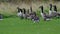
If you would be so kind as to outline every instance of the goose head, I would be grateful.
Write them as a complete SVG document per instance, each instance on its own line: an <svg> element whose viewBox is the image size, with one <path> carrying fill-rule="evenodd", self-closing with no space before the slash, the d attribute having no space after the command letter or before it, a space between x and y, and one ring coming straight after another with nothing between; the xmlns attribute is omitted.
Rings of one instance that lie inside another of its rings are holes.
<svg viewBox="0 0 60 34"><path fill-rule="evenodd" d="M22 9L18 7L17 6L18 12L18 13L23 11L22 10Z"/></svg>

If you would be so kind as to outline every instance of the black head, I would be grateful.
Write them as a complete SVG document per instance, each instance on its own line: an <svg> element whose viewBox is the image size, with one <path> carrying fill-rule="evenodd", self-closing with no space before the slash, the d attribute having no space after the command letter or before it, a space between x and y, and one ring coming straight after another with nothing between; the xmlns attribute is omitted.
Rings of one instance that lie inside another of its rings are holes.
<svg viewBox="0 0 60 34"><path fill-rule="evenodd" d="M52 10L52 4L50 4L50 10Z"/></svg>
<svg viewBox="0 0 60 34"><path fill-rule="evenodd" d="M56 5L52 6L54 7L54 11L58 12L57 11L57 6Z"/></svg>
<svg viewBox="0 0 60 34"><path fill-rule="evenodd" d="M49 5L52 7L52 4Z"/></svg>
<svg viewBox="0 0 60 34"><path fill-rule="evenodd" d="M18 7L16 8L20 11L22 9Z"/></svg>
<svg viewBox="0 0 60 34"><path fill-rule="evenodd" d="M43 6L38 7L41 8L42 14L43 12Z"/></svg>
<svg viewBox="0 0 60 34"><path fill-rule="evenodd" d="M19 13L21 11L22 13L22 9L18 7L17 8Z"/></svg>
<svg viewBox="0 0 60 34"><path fill-rule="evenodd" d="M20 9L18 6L17 9Z"/></svg>

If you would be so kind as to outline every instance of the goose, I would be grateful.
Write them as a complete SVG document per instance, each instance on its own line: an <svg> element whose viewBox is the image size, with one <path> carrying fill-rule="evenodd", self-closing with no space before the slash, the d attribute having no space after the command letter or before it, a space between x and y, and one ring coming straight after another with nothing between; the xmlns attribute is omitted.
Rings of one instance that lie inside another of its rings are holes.
<svg viewBox="0 0 60 34"><path fill-rule="evenodd" d="M53 11L52 13L52 4L50 4L49 15L52 15Z"/></svg>
<svg viewBox="0 0 60 34"><path fill-rule="evenodd" d="M32 7L29 7L31 8L27 10L27 15L26 13L27 17L27 18L32 20L36 14L37 13L32 11Z"/></svg>
<svg viewBox="0 0 60 34"><path fill-rule="evenodd" d="M0 14L0 20L3 20L3 16L4 15Z"/></svg>
<svg viewBox="0 0 60 34"><path fill-rule="evenodd" d="M41 8L41 15L44 20L44 21L49 20L50 20L50 16L43 11L43 6L38 7Z"/></svg>
<svg viewBox="0 0 60 34"><path fill-rule="evenodd" d="M57 6L56 5L52 6L54 7L54 12L58 13L57 14L58 19L60 16L60 12L57 12Z"/></svg>
<svg viewBox="0 0 60 34"><path fill-rule="evenodd" d="M57 16L57 12L56 11L52 11L52 4L50 4L49 16L52 18L52 17L56 17Z"/></svg>
<svg viewBox="0 0 60 34"><path fill-rule="evenodd" d="M23 18L23 12L21 8L17 7L18 11L17 15L19 16L17 17L21 17L22 20Z"/></svg>
<svg viewBox="0 0 60 34"><path fill-rule="evenodd" d="M26 18L27 18L27 16L26 12L27 12L25 8L23 8L23 17Z"/></svg>
<svg viewBox="0 0 60 34"><path fill-rule="evenodd" d="M23 13L22 9L21 9L18 7L17 6L18 12L17 16L18 14L18 16L22 16L22 11Z"/></svg>
<svg viewBox="0 0 60 34"><path fill-rule="evenodd" d="M32 20L34 17L35 15L36 17L36 12L32 10L32 5L30 8L30 14L29 14Z"/></svg>
<svg viewBox="0 0 60 34"><path fill-rule="evenodd" d="M26 15L27 19L31 19L29 11L29 9L27 9Z"/></svg>
<svg viewBox="0 0 60 34"><path fill-rule="evenodd" d="M36 13L36 12L32 10L32 6L30 6L30 9L31 13L30 11L31 20L35 22L33 23L38 23L39 22L39 18Z"/></svg>

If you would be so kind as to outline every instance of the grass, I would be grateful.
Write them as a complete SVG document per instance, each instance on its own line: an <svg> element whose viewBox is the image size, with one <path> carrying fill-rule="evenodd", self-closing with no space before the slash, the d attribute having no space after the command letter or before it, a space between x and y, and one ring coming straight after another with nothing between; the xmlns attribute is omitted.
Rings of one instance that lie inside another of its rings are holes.
<svg viewBox="0 0 60 34"><path fill-rule="evenodd" d="M54 19L50 21L46 21L40 20L40 22L38 23L33 23L33 21L25 19L23 19L21 20L20 18L16 17L13 17L9 18L5 18L4 20L0 21L0 34L60 34L60 19Z"/></svg>

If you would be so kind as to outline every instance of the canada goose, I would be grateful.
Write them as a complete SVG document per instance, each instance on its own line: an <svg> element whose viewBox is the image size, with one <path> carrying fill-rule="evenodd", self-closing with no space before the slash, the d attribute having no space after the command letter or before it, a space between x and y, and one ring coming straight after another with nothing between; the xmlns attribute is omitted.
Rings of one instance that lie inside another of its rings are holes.
<svg viewBox="0 0 60 34"><path fill-rule="evenodd" d="M0 20L3 20L3 16L4 15L0 14Z"/></svg>
<svg viewBox="0 0 60 34"><path fill-rule="evenodd" d="M53 14L52 13L52 4L50 4L49 15Z"/></svg>
<svg viewBox="0 0 60 34"><path fill-rule="evenodd" d="M20 18L23 19L23 12L21 8L17 7L18 11L18 15L17 13L18 17L22 17Z"/></svg>
<svg viewBox="0 0 60 34"><path fill-rule="evenodd" d="M22 11L23 13L22 9L21 9L18 7L17 6L18 12L17 16L18 14L18 16L22 16Z"/></svg>
<svg viewBox="0 0 60 34"><path fill-rule="evenodd" d="M50 16L43 11L43 6L38 7L41 8L41 14L42 18L46 21L46 20L50 20Z"/></svg>
<svg viewBox="0 0 60 34"><path fill-rule="evenodd" d="M49 16L52 18L52 17L56 17L57 15L56 11L52 11L52 4L50 4Z"/></svg>
<svg viewBox="0 0 60 34"><path fill-rule="evenodd" d="M25 12L27 12L25 8L23 8L23 17L26 18L27 18L27 13Z"/></svg>
<svg viewBox="0 0 60 34"><path fill-rule="evenodd" d="M57 6L56 5L52 6L54 7L54 12L58 13L57 14L58 19L60 16L60 12L57 12Z"/></svg>
<svg viewBox="0 0 60 34"><path fill-rule="evenodd" d="M36 12L32 12L28 15L30 15L31 19L34 19L35 15L36 17Z"/></svg>
<svg viewBox="0 0 60 34"><path fill-rule="evenodd" d="M26 17L32 20L36 14L36 12L32 11L32 7L29 8L31 9L28 9L27 13L28 11L28 17Z"/></svg>
<svg viewBox="0 0 60 34"><path fill-rule="evenodd" d="M26 15L27 19L31 19L29 11L29 8L26 13Z"/></svg>

